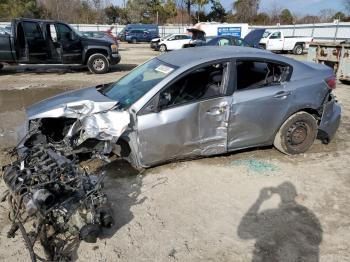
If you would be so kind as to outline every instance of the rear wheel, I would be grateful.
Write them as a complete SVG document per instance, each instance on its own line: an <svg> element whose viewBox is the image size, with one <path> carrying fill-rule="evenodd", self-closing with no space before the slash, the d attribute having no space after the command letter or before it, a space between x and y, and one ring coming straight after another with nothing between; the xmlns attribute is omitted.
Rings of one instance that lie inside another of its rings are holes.
<svg viewBox="0 0 350 262"><path fill-rule="evenodd" d="M167 49L166 45L162 44L161 46L160 44L159 51L162 52L166 52L167 50Z"/></svg>
<svg viewBox="0 0 350 262"><path fill-rule="evenodd" d="M304 50L304 49L303 45L299 44L298 44L294 47L293 52L295 55L302 55Z"/></svg>
<svg viewBox="0 0 350 262"><path fill-rule="evenodd" d="M283 153L290 155L303 153L307 151L312 145L317 135L317 130L318 128L316 119L308 113L304 112L298 112L287 119L283 124L276 135L274 141L274 145L277 149Z"/></svg>
<svg viewBox="0 0 350 262"><path fill-rule="evenodd" d="M132 38L131 41L133 44L137 43L137 39L136 38Z"/></svg>
<svg viewBox="0 0 350 262"><path fill-rule="evenodd" d="M109 62L105 55L98 53L90 56L87 63L88 68L92 73L99 74L107 73L109 70Z"/></svg>

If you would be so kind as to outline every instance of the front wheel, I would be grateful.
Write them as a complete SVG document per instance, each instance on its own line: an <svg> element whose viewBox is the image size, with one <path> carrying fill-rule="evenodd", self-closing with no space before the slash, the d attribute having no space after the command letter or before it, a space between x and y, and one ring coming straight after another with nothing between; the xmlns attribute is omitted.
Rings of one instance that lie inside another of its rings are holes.
<svg viewBox="0 0 350 262"><path fill-rule="evenodd" d="M99 74L107 73L109 70L109 62L105 55L97 53L90 56L87 63L88 68L92 73Z"/></svg>
<svg viewBox="0 0 350 262"><path fill-rule="evenodd" d="M161 46L160 44L159 51L162 52L166 52L167 50L167 49L166 45L162 44Z"/></svg>
<svg viewBox="0 0 350 262"><path fill-rule="evenodd" d="M295 46L293 50L293 53L296 55L302 55L304 50L304 49L303 45L299 44Z"/></svg>
<svg viewBox="0 0 350 262"><path fill-rule="evenodd" d="M288 155L298 154L306 152L312 145L317 136L317 132L318 128L316 119L308 113L304 112L298 112L287 119L283 124L276 135L274 142L274 146L280 151Z"/></svg>

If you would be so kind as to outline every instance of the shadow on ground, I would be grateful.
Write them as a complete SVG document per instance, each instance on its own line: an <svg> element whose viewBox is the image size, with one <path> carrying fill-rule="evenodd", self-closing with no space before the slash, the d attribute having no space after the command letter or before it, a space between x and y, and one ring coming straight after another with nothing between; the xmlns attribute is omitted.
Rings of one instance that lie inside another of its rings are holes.
<svg viewBox="0 0 350 262"><path fill-rule="evenodd" d="M296 202L297 192L293 184L289 182L285 182L275 188L263 188L260 193L259 197L244 216L241 221L237 230L238 236L242 239L255 239L256 241L252 258L252 262L272 262L276 261L297 262L314 262L319 261L319 246L322 240L322 229L319 221L315 215L310 210ZM259 212L261 205L267 200L271 198L274 194L278 194L281 199L279 207L275 209L270 209Z"/></svg>

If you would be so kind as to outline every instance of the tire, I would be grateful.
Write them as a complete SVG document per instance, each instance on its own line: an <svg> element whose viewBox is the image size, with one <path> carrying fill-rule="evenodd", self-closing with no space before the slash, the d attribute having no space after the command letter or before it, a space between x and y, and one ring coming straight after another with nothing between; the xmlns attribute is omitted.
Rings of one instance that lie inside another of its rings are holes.
<svg viewBox="0 0 350 262"><path fill-rule="evenodd" d="M4 65L0 63L0 71L4 66Z"/></svg>
<svg viewBox="0 0 350 262"><path fill-rule="evenodd" d="M131 41L131 43L136 44L137 43L137 39L136 38L132 38Z"/></svg>
<svg viewBox="0 0 350 262"><path fill-rule="evenodd" d="M162 44L159 46L159 51L162 52L166 52L167 50L167 49L166 45Z"/></svg>
<svg viewBox="0 0 350 262"><path fill-rule="evenodd" d="M296 44L293 50L293 53L296 55L302 55L304 51L304 46L300 44Z"/></svg>
<svg viewBox="0 0 350 262"><path fill-rule="evenodd" d="M87 63L88 68L90 71L91 72L97 74L103 74L108 72L110 68L109 62L105 55L99 53L95 53L90 56Z"/></svg>
<svg viewBox="0 0 350 262"><path fill-rule="evenodd" d="M318 130L317 121L313 116L308 113L302 111L295 114L288 118L283 124L280 128L275 137L274 142L274 146L281 152L288 155L300 154L305 152L311 147L315 140L317 135Z"/></svg>

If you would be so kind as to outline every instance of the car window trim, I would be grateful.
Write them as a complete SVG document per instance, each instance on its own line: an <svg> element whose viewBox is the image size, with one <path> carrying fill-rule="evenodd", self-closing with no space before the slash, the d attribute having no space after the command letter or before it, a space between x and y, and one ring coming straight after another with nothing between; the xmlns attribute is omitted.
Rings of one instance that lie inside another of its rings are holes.
<svg viewBox="0 0 350 262"><path fill-rule="evenodd" d="M242 57L236 57L238 58L234 58L233 65L233 66L235 70L234 74L233 93L237 92L250 91L258 88L256 88L248 90L237 90L237 61L243 61L241 60L248 61L272 63L288 66L289 66L290 70L289 74L287 77L286 81L282 82L281 83L281 84L289 82L292 76L293 71L293 67L291 64L281 61L268 58L250 57L246 58ZM268 86L264 86L267 87L272 86L270 85ZM272 85L275 86L277 85Z"/></svg>
<svg viewBox="0 0 350 262"><path fill-rule="evenodd" d="M232 88L235 76L236 75L232 73L235 71L235 66L234 59L230 58L230 59L224 58L226 59L220 59L207 62L197 65L183 72L179 75L174 78L159 90L137 113L138 116L146 115L147 114L154 113L154 110L150 111L144 111L152 104L156 104L157 111L160 112L169 109L175 108L181 106L187 105L196 102L202 102L208 100L224 97L231 96L235 90ZM159 105L159 101L160 93L177 81L183 77L189 74L193 71L206 66L217 63L224 63L224 61L228 63L225 77L227 78L225 85L226 85L225 90L225 94L197 100L179 104L171 106L167 108L160 110L158 109ZM154 103L154 99L158 100Z"/></svg>

